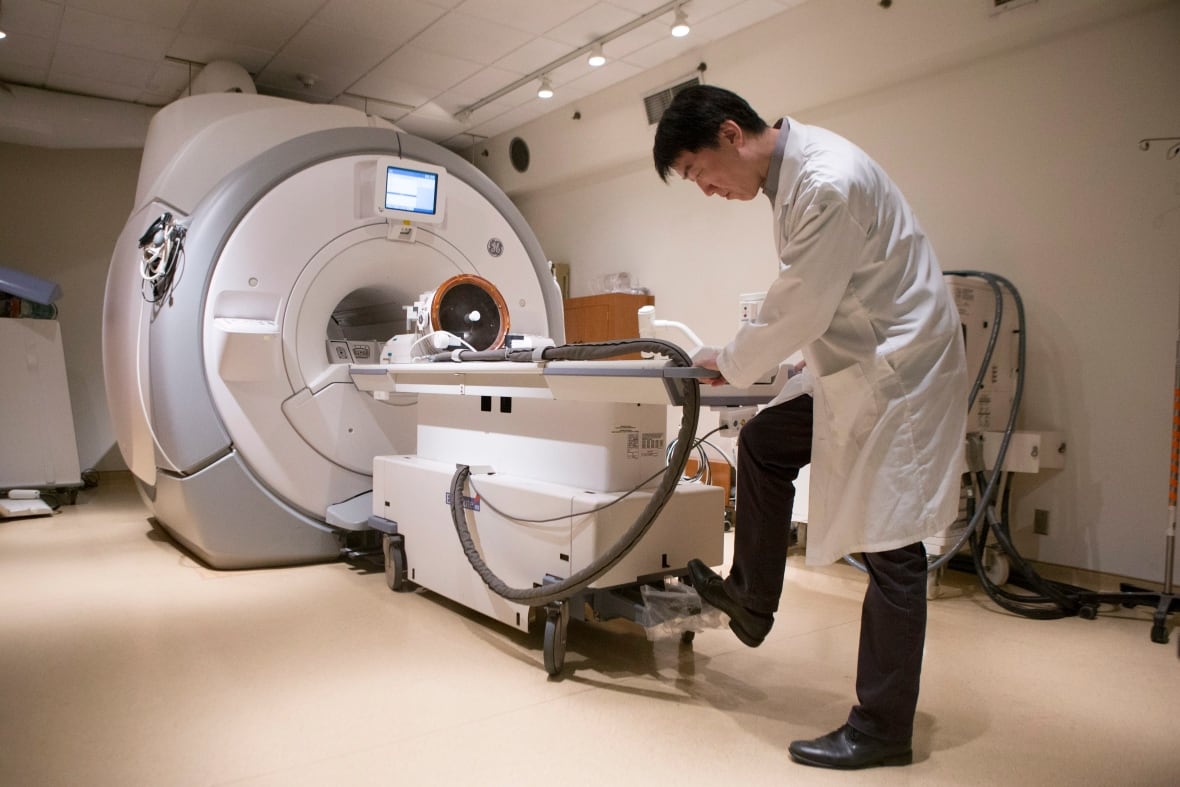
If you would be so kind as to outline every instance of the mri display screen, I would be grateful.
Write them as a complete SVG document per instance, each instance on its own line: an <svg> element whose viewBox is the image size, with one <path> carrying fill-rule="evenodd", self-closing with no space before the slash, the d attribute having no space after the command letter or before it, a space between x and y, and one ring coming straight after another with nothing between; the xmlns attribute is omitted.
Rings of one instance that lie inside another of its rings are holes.
<svg viewBox="0 0 1180 787"><path fill-rule="evenodd" d="M446 170L435 165L403 158L386 157L377 162L375 206L378 213L388 218L416 223L441 223L445 210Z"/></svg>
<svg viewBox="0 0 1180 787"><path fill-rule="evenodd" d="M386 171L385 198L384 203L387 210L405 211L433 216L438 210L438 173L393 166L387 166Z"/></svg>

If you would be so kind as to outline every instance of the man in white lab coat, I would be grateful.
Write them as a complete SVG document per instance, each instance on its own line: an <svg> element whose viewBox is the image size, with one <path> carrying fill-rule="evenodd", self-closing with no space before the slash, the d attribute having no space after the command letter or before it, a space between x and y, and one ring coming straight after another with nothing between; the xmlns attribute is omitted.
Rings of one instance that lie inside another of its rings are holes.
<svg viewBox="0 0 1180 787"><path fill-rule="evenodd" d="M856 687L858 700L842 727L817 739L790 743L789 752L797 762L824 767L853 768L909 764L926 625L926 554L921 540L946 528L958 515L968 384L959 318L930 245L901 192L878 165L856 146L836 134L786 118L770 126L738 95L714 86L697 86L678 93L658 124L653 151L656 169L665 182L672 173L694 183L706 194L749 201L763 191L772 203L779 268L759 312L723 349L698 355L697 365L720 371L723 381L745 388L801 349L806 370L740 431L737 508L733 566L724 580L697 560L689 563L694 584L704 599L731 616L730 628L747 646L758 646L770 631L782 589L796 476L800 467L812 463L806 555L808 564L825 564L861 552L870 576L863 606Z"/></svg>

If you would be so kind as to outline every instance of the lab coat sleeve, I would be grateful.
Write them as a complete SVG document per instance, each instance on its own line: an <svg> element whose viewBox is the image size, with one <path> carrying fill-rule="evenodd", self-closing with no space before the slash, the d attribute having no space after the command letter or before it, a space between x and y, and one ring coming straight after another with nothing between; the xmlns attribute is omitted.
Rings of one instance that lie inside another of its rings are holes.
<svg viewBox="0 0 1180 787"><path fill-rule="evenodd" d="M729 382L738 387L748 387L786 358L821 337L829 327L864 252L867 232L850 214L846 200L834 188L818 190L806 205L793 205L784 222L795 225L779 227L787 238L780 246L780 274L769 288L756 322L745 323L735 337L717 356L718 369Z"/></svg>

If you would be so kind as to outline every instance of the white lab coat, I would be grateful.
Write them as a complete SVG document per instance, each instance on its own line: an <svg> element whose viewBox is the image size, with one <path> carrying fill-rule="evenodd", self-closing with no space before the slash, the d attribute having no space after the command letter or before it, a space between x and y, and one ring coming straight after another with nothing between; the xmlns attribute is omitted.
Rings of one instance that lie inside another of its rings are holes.
<svg viewBox="0 0 1180 787"><path fill-rule="evenodd" d="M959 506L968 383L959 317L932 250L902 194L876 163L852 143L826 130L791 121L773 210L780 272L768 290L756 322L746 324L717 357L717 366L728 382L744 388L801 348L814 386L815 408L806 562L824 565L851 553L899 548L939 532L955 521ZM799 394L799 385L790 385L772 404Z"/></svg>

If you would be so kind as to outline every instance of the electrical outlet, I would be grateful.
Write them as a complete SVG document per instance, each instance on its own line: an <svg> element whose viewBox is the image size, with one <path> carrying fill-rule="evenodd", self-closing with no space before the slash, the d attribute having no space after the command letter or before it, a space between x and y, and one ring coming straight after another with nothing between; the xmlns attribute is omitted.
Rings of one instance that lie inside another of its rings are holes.
<svg viewBox="0 0 1180 787"><path fill-rule="evenodd" d="M723 407L719 420L722 433L730 437L734 436L737 432L757 414L757 408L752 406Z"/></svg>
<svg viewBox="0 0 1180 787"><path fill-rule="evenodd" d="M1034 533L1040 535L1049 535L1049 511L1042 509L1034 509L1034 521L1033 525Z"/></svg>

